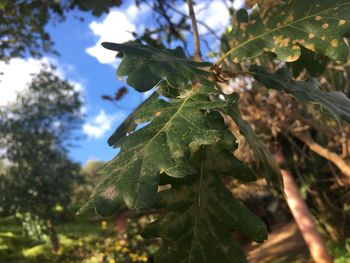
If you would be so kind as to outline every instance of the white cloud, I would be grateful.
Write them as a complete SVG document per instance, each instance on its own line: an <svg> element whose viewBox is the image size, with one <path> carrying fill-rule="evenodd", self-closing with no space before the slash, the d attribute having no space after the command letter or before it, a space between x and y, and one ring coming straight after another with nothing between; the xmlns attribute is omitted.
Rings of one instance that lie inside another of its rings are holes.
<svg viewBox="0 0 350 263"><path fill-rule="evenodd" d="M135 39L134 38L131 32L142 33L146 26L149 30L152 25L151 19L152 9L146 4L141 4L138 8L135 4L131 4L123 9L116 9L111 11L101 20L94 21L90 23L89 27L98 40L95 45L91 46L85 50L88 54L96 58L100 63L109 64L115 67L118 65L119 61L117 61L115 57L116 53L106 49L101 46L101 42L108 42L121 43ZM205 22L209 26L219 35L226 29L230 21L230 17L228 9L224 2L225 1L198 1L198 4L194 8L198 11L197 16L198 20ZM244 0L235 0L232 6L236 9L240 8L244 4ZM186 3L177 7L177 9L186 14L188 13L188 8ZM207 34L209 30L199 23L199 30L202 35ZM217 46L219 42L215 40L213 48ZM179 17L175 12L173 18Z"/></svg>
<svg viewBox="0 0 350 263"><path fill-rule="evenodd" d="M224 1L204 1L202 2L198 1L198 3L194 6L194 10L196 14L196 18L200 21L205 23L207 25L220 36L224 32L228 25L230 21L230 16L229 11ZM235 9L240 9L244 4L244 0L236 0L231 6ZM199 32L202 35L208 33L208 29L200 23L198 24ZM188 7L186 3L182 3L184 4L177 8L183 13L188 14Z"/></svg>
<svg viewBox="0 0 350 263"><path fill-rule="evenodd" d="M198 20L202 21L205 23L219 35L224 32L224 31L228 25L230 17L229 12L226 6L223 1L214 1L210 3L210 4L202 2L195 6L195 12L200 10L200 12L197 12L197 16ZM200 24L198 25L200 34L205 34L209 31L202 25Z"/></svg>
<svg viewBox="0 0 350 263"><path fill-rule="evenodd" d="M3 106L7 104L16 100L17 94L26 90L32 79L34 75L38 74L44 65L52 65L56 67L53 71L57 76L63 79L66 79L66 71L64 67L59 66L57 61L54 59L46 57L40 59L36 59L30 58L26 59L18 58L13 58L7 63L0 61L0 102L0 106ZM84 88L82 84L77 81L69 80L70 84L74 86L76 91L83 93Z"/></svg>
<svg viewBox="0 0 350 263"><path fill-rule="evenodd" d="M100 138L106 134L111 128L113 122L124 117L124 114L122 113L113 114L113 115L106 114L104 110L100 110L99 114L93 118L93 120L84 124L83 127L83 131L88 137L97 139Z"/></svg>
<svg viewBox="0 0 350 263"><path fill-rule="evenodd" d="M89 26L93 34L98 37L98 41L94 46L90 47L85 50L88 54L96 58L100 63L107 64L115 65L116 61L115 57L116 53L109 50L103 48L101 45L102 42L108 42L121 43L129 41L134 39L132 32L142 32L144 28L143 18L148 15L151 9L146 5L142 4L139 8L132 4L127 9L123 10L113 10L109 12L103 20L99 22L95 21L91 22Z"/></svg>
<svg viewBox="0 0 350 263"><path fill-rule="evenodd" d="M19 58L15 58L10 60L8 64L4 62L0 61L0 70L1 74L0 79L0 94L1 92L0 100L0 107L16 100L17 93L24 91L28 86L34 74L38 74L42 66L41 65L42 61L33 59L24 60Z"/></svg>
<svg viewBox="0 0 350 263"><path fill-rule="evenodd" d="M107 64L112 64L115 60L115 53L105 49L101 46L101 43L106 41L109 42L122 43L133 39L132 32L134 32L136 28L129 20L126 14L120 11L116 10L110 12L105 19L101 22L92 22L89 26L93 33L93 34L98 36L99 38L98 42L93 46L86 49L86 52L90 55L97 58L100 63Z"/></svg>

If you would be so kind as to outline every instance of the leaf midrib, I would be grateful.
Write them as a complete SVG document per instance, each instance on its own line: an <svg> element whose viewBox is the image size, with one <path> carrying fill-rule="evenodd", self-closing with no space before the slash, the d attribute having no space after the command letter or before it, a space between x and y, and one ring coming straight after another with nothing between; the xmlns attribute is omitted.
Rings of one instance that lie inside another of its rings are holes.
<svg viewBox="0 0 350 263"><path fill-rule="evenodd" d="M149 141L144 147L144 150L142 151L147 151L147 149L154 140L164 131L173 120L181 111L189 99L192 97L193 93L193 92L188 96L187 96L176 112L174 114L164 125ZM137 199L136 207L138 207L140 200L139 202L139 197L138 193L140 193L140 182L139 180L136 186L136 194L137 192L136 201ZM144 161L144 158L142 158L142 163L140 169L140 173L143 169ZM141 173L140 174L141 176Z"/></svg>
<svg viewBox="0 0 350 263"><path fill-rule="evenodd" d="M197 202L198 206L198 212L196 218L194 227L193 232L193 237L191 243L191 248L189 253L188 262L190 263L191 261L192 254L193 244L197 238L198 230L198 223L201 213L202 208L201 199L203 185L204 167L204 162L202 161L201 163L200 174L198 192Z"/></svg>

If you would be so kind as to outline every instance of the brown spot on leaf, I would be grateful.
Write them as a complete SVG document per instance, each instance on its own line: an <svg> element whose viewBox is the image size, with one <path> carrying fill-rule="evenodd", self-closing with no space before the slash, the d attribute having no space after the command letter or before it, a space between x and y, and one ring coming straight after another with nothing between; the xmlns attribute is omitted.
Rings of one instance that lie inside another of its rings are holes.
<svg viewBox="0 0 350 263"><path fill-rule="evenodd" d="M307 36L311 39L315 37L316 36L312 33L311 33Z"/></svg>
<svg viewBox="0 0 350 263"><path fill-rule="evenodd" d="M318 16L315 17L315 20L319 21L320 19L321 21L322 17L318 15Z"/></svg>
<svg viewBox="0 0 350 263"><path fill-rule="evenodd" d="M338 40L337 39L333 39L331 42L331 44L335 49L338 45Z"/></svg>
<svg viewBox="0 0 350 263"><path fill-rule="evenodd" d="M276 37L274 41L274 45L279 45L279 47L282 43L283 39L283 35L280 35Z"/></svg>
<svg viewBox="0 0 350 263"><path fill-rule="evenodd" d="M315 51L315 45L311 44L307 44L305 47L310 50Z"/></svg>
<svg viewBox="0 0 350 263"><path fill-rule="evenodd" d="M249 33L248 35L248 39L251 39L255 37L253 34Z"/></svg>
<svg viewBox="0 0 350 263"><path fill-rule="evenodd" d="M174 157L180 158L178 157L184 157L185 156L183 151L178 150L178 152L177 150L174 154Z"/></svg>
<svg viewBox="0 0 350 263"><path fill-rule="evenodd" d="M286 20L286 23L289 23L293 21L294 19L293 15L289 15Z"/></svg>
<svg viewBox="0 0 350 263"><path fill-rule="evenodd" d="M327 29L329 26L329 24L328 23L324 23L322 26L323 29Z"/></svg>
<svg viewBox="0 0 350 263"><path fill-rule="evenodd" d="M241 23L239 27L240 27L240 29L244 31L246 29L247 25L247 23Z"/></svg>
<svg viewBox="0 0 350 263"><path fill-rule="evenodd" d="M113 200L117 197L118 193L115 188L116 187L110 186L109 186L99 195L103 198L109 200Z"/></svg>
<svg viewBox="0 0 350 263"><path fill-rule="evenodd" d="M158 110L155 114L156 117L157 115L157 117L161 115L163 113L159 111Z"/></svg>
<svg viewBox="0 0 350 263"><path fill-rule="evenodd" d="M288 56L287 58L287 62L291 62L297 60L299 56L297 55L291 55L293 56Z"/></svg>
<svg viewBox="0 0 350 263"><path fill-rule="evenodd" d="M340 26L345 24L346 22L346 20L342 19L339 21L339 24Z"/></svg>

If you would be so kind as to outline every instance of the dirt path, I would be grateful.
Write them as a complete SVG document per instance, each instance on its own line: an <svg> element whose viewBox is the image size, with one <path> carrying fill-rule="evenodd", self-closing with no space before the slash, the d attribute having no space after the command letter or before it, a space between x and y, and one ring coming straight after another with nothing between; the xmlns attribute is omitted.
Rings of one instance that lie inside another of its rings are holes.
<svg viewBox="0 0 350 263"><path fill-rule="evenodd" d="M248 262L251 263L309 263L311 262L309 254L304 241L297 227L294 223L290 223L290 224L274 227L272 231L269 235L268 240L262 244L256 244L251 246L246 249L248 256Z"/></svg>

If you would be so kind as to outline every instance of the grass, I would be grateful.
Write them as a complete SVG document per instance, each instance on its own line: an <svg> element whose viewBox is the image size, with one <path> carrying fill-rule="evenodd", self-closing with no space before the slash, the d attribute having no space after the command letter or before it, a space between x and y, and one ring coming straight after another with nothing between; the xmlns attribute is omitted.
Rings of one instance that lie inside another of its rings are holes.
<svg viewBox="0 0 350 263"><path fill-rule="evenodd" d="M39 241L32 237L23 235L21 225L14 217L10 219L0 220L0 262L21 263L31 262L35 263L48 262L52 263L57 262L61 263L70 262L94 263L99 262L146 262L148 256L156 250L157 246L154 242L145 241L137 234L138 232L135 222L128 222L128 234L118 234L115 229L113 222L99 221L90 221L87 219L78 219L72 222L61 224L57 229L60 245L60 250L56 253L52 253L52 245L48 238Z"/></svg>
<svg viewBox="0 0 350 263"><path fill-rule="evenodd" d="M29 236L23 236L22 229L20 224L15 218L7 218L0 221L0 262L49 262L41 260L50 259L50 262L75 262L70 260L64 261L58 261L65 252L69 252L82 244L82 242L100 240L102 229L96 224L90 223L86 221L82 221L64 224L58 227L59 238L61 247L60 251L56 254L52 254L52 247L49 240L39 241Z"/></svg>

